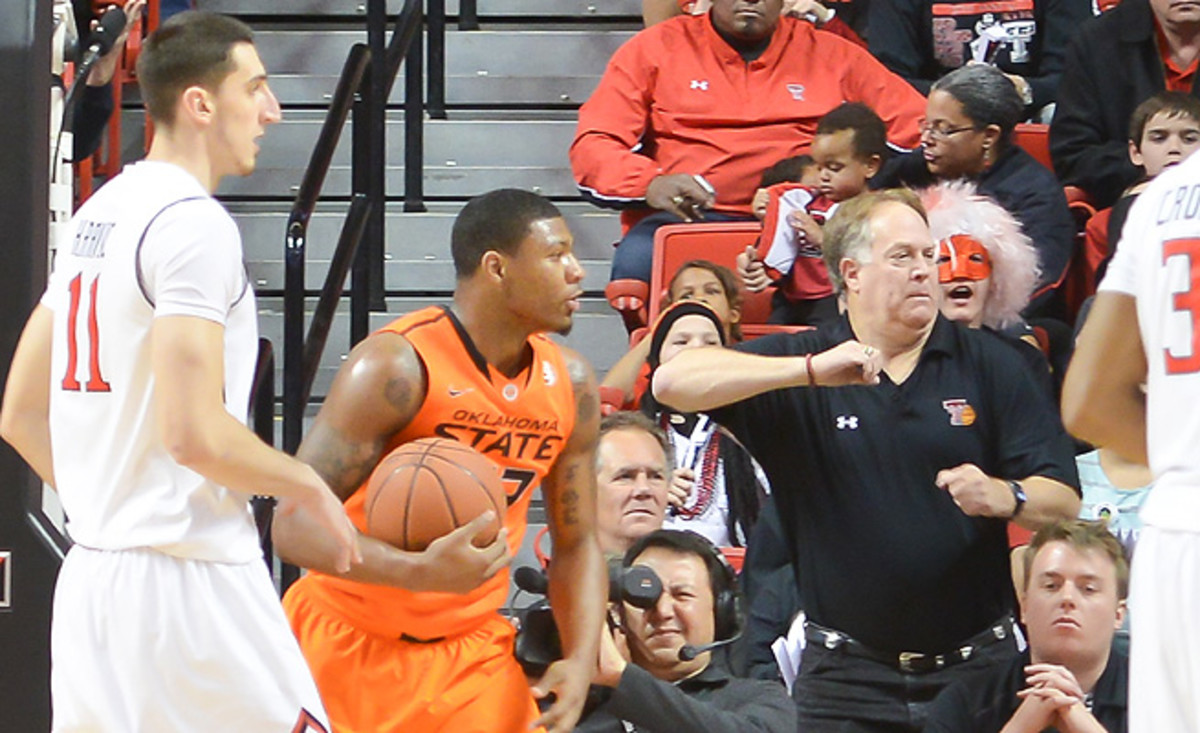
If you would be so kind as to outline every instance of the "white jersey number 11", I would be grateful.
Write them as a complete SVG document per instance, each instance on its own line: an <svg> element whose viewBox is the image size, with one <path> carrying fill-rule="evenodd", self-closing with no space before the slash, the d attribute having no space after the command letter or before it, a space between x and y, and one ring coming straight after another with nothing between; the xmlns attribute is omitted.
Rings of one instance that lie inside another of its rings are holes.
<svg viewBox="0 0 1200 733"><path fill-rule="evenodd" d="M66 373L62 381L61 388L66 391L81 391L81 384L76 375L79 351L77 340L77 324L82 296L83 274L78 274L69 283L70 301L68 313L67 332L68 336ZM110 384L103 379L100 369L99 358L99 337L96 310L96 305L99 275L92 280L88 290L87 325L88 365L89 379L82 389L88 392L111 392Z"/></svg>

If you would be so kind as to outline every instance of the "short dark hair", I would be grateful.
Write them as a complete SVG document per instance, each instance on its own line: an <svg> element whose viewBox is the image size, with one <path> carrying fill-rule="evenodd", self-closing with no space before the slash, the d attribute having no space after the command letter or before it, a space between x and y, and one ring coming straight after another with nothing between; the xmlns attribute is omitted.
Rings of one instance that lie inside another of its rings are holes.
<svg viewBox="0 0 1200 733"><path fill-rule="evenodd" d="M1194 122L1200 123L1200 99L1189 93L1174 91L1162 91L1153 95L1137 106L1130 118L1130 139L1136 148L1140 151L1146 125L1156 115L1165 112L1169 118L1182 117L1190 118Z"/></svg>
<svg viewBox="0 0 1200 733"><path fill-rule="evenodd" d="M653 437L662 449L665 459L666 469L668 474L674 469L674 445L663 429L643 413L635 411L617 411L602 418L599 428L597 446L608 433L623 430L639 430ZM596 450L596 467L599 468L600 452Z"/></svg>
<svg viewBox="0 0 1200 733"><path fill-rule="evenodd" d="M521 189L499 189L485 193L470 200L459 213L452 228L451 249L457 279L461 280L472 276L479 268L482 256L489 251L498 251L510 255L515 254L521 242L528 236L530 227L535 221L562 218L562 213L553 203L539 195Z"/></svg>
<svg viewBox="0 0 1200 733"><path fill-rule="evenodd" d="M1063 542L1080 551L1094 550L1107 556L1114 563L1117 585L1117 599L1125 599L1128 593L1129 579L1129 564L1122 546L1115 536L1110 532L1105 522L1075 519L1058 521L1042 527L1034 535L1023 557L1024 575L1024 589L1028 589L1034 560L1039 551L1046 545L1055 541Z"/></svg>
<svg viewBox="0 0 1200 733"><path fill-rule="evenodd" d="M867 163L873 156L879 156L882 161L889 152L887 145L887 130L884 121L867 105L860 102L846 102L835 108L819 119L815 135L832 135L847 129L853 132L852 148L856 159Z"/></svg>
<svg viewBox="0 0 1200 733"><path fill-rule="evenodd" d="M186 11L173 16L161 25L146 41L137 61L138 82L147 112L156 123L167 126L174 124L178 99L185 89L197 85L214 90L236 68L230 51L239 43L253 44L253 32L245 23L229 17L204 11Z"/></svg>
<svg viewBox="0 0 1200 733"><path fill-rule="evenodd" d="M781 183L789 182L794 183L800 182L808 169L815 165L814 159L809 154L802 154L782 159L766 169L763 173L759 185L760 189Z"/></svg>
<svg viewBox="0 0 1200 733"><path fill-rule="evenodd" d="M965 116L969 118L978 131L990 125L997 125L1001 130L1000 141L1006 145L1010 142L1015 126L1025 118L1025 105L1014 85L998 68L985 64L970 64L950 72L935 82L930 91L941 91L947 93L962 105Z"/></svg>
<svg viewBox="0 0 1200 733"><path fill-rule="evenodd" d="M722 286L731 309L736 309L740 311L743 305L743 297L739 278L728 267L703 259L694 259L686 262L678 267L668 284L667 291L664 295L663 310L674 302L672 293L677 282L682 273L691 269L701 269L712 273ZM743 337L739 322L727 324L730 337L733 341L741 341Z"/></svg>
<svg viewBox="0 0 1200 733"><path fill-rule="evenodd" d="M736 576L732 568L723 559L719 549L703 536L691 530L659 529L637 539L626 551L622 560L622 566L626 568L631 567L640 555L650 548L659 547L683 554L695 555L702 559L708 571L714 606L714 613L718 613L717 602L724 594L728 595L737 593Z"/></svg>

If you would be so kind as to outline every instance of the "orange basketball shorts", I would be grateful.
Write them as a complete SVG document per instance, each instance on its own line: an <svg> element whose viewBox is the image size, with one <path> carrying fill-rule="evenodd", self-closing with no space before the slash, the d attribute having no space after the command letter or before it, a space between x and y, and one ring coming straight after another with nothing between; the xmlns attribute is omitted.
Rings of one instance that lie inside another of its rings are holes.
<svg viewBox="0 0 1200 733"><path fill-rule="evenodd" d="M429 644L373 635L349 624L300 582L284 598L285 611L311 669L335 733L513 733L528 731L539 713L526 678L512 653L515 631L511 623L497 615L468 632Z"/></svg>

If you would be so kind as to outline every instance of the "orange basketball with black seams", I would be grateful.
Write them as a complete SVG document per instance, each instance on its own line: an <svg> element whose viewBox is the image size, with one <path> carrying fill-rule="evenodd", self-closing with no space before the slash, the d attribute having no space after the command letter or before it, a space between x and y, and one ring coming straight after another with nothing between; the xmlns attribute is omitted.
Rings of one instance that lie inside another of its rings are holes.
<svg viewBox="0 0 1200 733"><path fill-rule="evenodd" d="M367 534L404 550L421 552L432 542L490 510L496 514L493 524L476 538L476 544L485 545L494 541L502 525L506 504L506 496L499 468L495 463L466 444L442 438L425 438L402 444L380 461L368 480L364 507Z"/></svg>

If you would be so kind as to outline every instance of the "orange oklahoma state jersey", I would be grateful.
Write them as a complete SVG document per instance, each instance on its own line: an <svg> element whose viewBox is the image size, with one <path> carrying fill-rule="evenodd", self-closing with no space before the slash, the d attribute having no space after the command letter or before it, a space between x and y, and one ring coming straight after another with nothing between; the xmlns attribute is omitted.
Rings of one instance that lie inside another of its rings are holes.
<svg viewBox="0 0 1200 733"><path fill-rule="evenodd" d="M510 553L515 555L522 543L530 499L559 456L573 430L576 412L574 392L560 348L547 336L537 335L528 339L534 355L528 368L510 380L486 362L454 315L443 307L429 307L397 319L380 330L401 334L412 344L424 364L427 387L424 403L408 426L391 439L385 453L406 442L425 437L444 437L467 443L497 463L502 469L508 500L505 522ZM510 588L507 568L468 594L430 593L359 583L316 573L320 593L352 623L364 630L394 638L403 634L423 640L454 635L475 627L502 606ZM365 532L365 484L345 501L346 511L359 529Z"/></svg>

